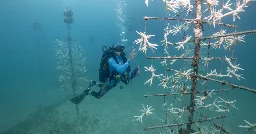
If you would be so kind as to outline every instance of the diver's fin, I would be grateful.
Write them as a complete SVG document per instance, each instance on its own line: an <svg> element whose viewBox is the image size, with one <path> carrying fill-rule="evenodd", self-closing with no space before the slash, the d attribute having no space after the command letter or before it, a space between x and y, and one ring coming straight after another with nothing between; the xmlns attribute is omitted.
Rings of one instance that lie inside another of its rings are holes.
<svg viewBox="0 0 256 134"><path fill-rule="evenodd" d="M84 92L80 95L75 97L70 100L72 103L77 105L78 104L83 100L86 95L88 95L88 93Z"/></svg>
<svg viewBox="0 0 256 134"><path fill-rule="evenodd" d="M77 105L78 104L83 100L86 95L88 95L89 92L91 87L92 86L96 85L96 81L93 81L93 79L86 90L84 90L84 92L82 94L74 97L70 100L72 103Z"/></svg>

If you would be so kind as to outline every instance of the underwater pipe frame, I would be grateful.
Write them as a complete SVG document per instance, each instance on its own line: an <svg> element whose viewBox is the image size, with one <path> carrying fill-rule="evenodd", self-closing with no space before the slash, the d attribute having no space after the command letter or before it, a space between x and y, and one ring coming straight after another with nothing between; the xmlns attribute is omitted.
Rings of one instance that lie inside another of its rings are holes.
<svg viewBox="0 0 256 134"><path fill-rule="evenodd" d="M247 34L256 33L256 30L251 30L247 31L237 32L221 35L211 36L210 37L202 38L202 41L204 41L208 39L210 39L224 37L232 36L243 35Z"/></svg>
<svg viewBox="0 0 256 134"><path fill-rule="evenodd" d="M208 80L216 82L220 84L229 86L233 88L234 90L236 88L241 89L252 92L252 93L256 93L256 90L254 89L253 89L246 87L237 85L224 81L218 80L211 78L205 77L200 75L198 75L194 77L198 77L200 79L204 80Z"/></svg>
<svg viewBox="0 0 256 134"><path fill-rule="evenodd" d="M236 85L225 81L215 80L217 79L208 78L198 75L198 65L199 59L203 59L199 57L200 49L200 41L203 41L209 39L224 37L230 36L234 36L247 34L256 33L256 30L250 30L248 31L236 32L228 34L216 36L212 36L204 38L200 38L199 34L198 34L197 35L195 31L195 41L194 39L195 46L195 50L194 57L169 57L171 56L165 57L147 57L147 59L193 59L193 61L192 65L194 68L194 75L191 75L192 82L191 93L191 97L189 109L189 117L186 131L190 133L191 131L192 133L191 125L192 127L193 118L195 103L194 101L196 93L197 78L199 78L205 80L209 80L214 81L223 85L227 85L233 87L231 88L236 88L241 89L252 92L252 93L256 93L256 90L247 87ZM197 30L197 33L200 33L200 30L202 34L202 25L201 25L198 20L194 29L195 30ZM230 133L229 132L220 126L214 123L214 126L217 128L221 129L223 132L228 133ZM211 57L213 58L208 58L211 59L220 60L224 60L224 58L218 57ZM238 58L231 58L232 60L236 60ZM196 35L198 36L196 39Z"/></svg>
<svg viewBox="0 0 256 134"><path fill-rule="evenodd" d="M232 134L230 132L226 130L221 126L217 124L212 120L208 120L212 122L215 127L216 128L221 131L226 133L227 134ZM208 117L202 114L200 114L200 116L205 118L206 119L210 119Z"/></svg>
<svg viewBox="0 0 256 134"><path fill-rule="evenodd" d="M152 94L144 95L144 97L160 96L170 96L181 95L185 95L192 94L192 92L185 92L181 93L173 93L159 94ZM210 90L196 91L196 93L201 94L202 94L206 91L209 92L213 92L228 91L232 89L219 89L217 90Z"/></svg>
<svg viewBox="0 0 256 134"><path fill-rule="evenodd" d="M209 39L223 37L228 36L232 36L251 33L256 33L256 31L255 30L242 32L237 32L220 36L214 36L203 38L202 39L203 23L205 23L209 24L209 23L202 20L202 12L201 10L202 0L195 0L196 10L196 18L200 18L198 19L186 19L172 18L148 17L144 17L144 27L146 32L146 21L151 19L160 20L173 20L186 21L190 21L194 23L194 33L195 37L194 42L195 48L193 60L192 64L193 68L193 75L191 75L192 82L191 93L189 110L189 114L187 127L186 131L187 133L191 133L192 132L192 128L193 116L195 109L195 103L196 87L198 79L198 65L200 57L200 41L203 41ZM231 133L227 131L223 128L224 127L218 125L212 121L215 127L226 133ZM217 25L221 25L226 26L230 28L237 28L237 26L235 25L226 24L222 23L217 23ZM232 84L231 87L236 87L241 88L243 86L240 86ZM223 84L230 85L230 83L225 82L221 82L221 84ZM179 16L181 14L178 14L175 16ZM209 47L211 45L208 45L208 49ZM204 116L202 116L206 118L208 117ZM216 83L218 81L217 79Z"/></svg>
<svg viewBox="0 0 256 134"><path fill-rule="evenodd" d="M192 22L194 21L198 21L200 20L194 19L190 19L178 18L174 18L162 17L164 18L158 17L151 17L145 16L144 19L145 21L150 20L173 20L184 21L188 21ZM238 26L229 24L221 23L216 23L216 25L227 26L225 27L232 28L238 28L236 27ZM205 21L199 21L204 24L209 24L209 22Z"/></svg>
<svg viewBox="0 0 256 134"><path fill-rule="evenodd" d="M71 69L72 83L73 95L75 96L76 95L75 92L75 83L74 76L75 78L74 73L73 66L73 62L72 58L73 60L71 45L70 29L71 28L69 23L68 28L68 47L69 51L70 63Z"/></svg>
<svg viewBox="0 0 256 134"><path fill-rule="evenodd" d="M147 127L142 130L148 130L160 128L166 128L166 127L170 128L176 126L180 126L190 124L190 122L188 122L184 122L186 123L171 124L167 125L157 126ZM208 121L219 119L227 117L226 115L222 115L220 116L219 116L211 118L201 119L196 121L192 121L191 123L194 123L192 124L197 123L202 123Z"/></svg>
<svg viewBox="0 0 256 134"><path fill-rule="evenodd" d="M212 120L208 120L213 123L214 127L221 131L226 133L227 134L232 134L230 132L225 129L221 126L217 124ZM204 119L209 119L209 117L208 117L202 113L201 113L196 110L194 111L197 112L200 116L206 118ZM166 101L165 98L167 96L164 96L164 103ZM181 103L183 103L184 105L188 105L186 104L185 104L182 100ZM190 107L185 107L186 110L190 109L188 108ZM146 128L143 130L149 130L151 129L146 129ZM155 126L151 127L150 128L154 129L156 128L152 128ZM173 96L177 99L175 96L175 95ZM223 89L226 90L228 89ZM174 122L176 122L175 120ZM177 122L176 124L178 124ZM148 128L150 127L146 127Z"/></svg>
<svg viewBox="0 0 256 134"><path fill-rule="evenodd" d="M185 59L183 60L188 59L194 59L194 57L184 57L186 56L182 57L172 56L169 56L165 57L147 57L147 59ZM219 57L205 57L203 58L199 57L199 59L214 60L225 60L225 58ZM237 60L237 58L229 58L232 60Z"/></svg>

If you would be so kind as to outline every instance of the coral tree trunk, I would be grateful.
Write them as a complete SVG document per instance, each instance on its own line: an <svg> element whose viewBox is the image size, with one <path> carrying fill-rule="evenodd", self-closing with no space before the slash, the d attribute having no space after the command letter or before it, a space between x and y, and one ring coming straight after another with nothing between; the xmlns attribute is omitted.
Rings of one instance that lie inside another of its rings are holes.
<svg viewBox="0 0 256 134"><path fill-rule="evenodd" d="M198 66L199 62L200 46L200 42L202 38L202 19L201 21L202 15L201 10L202 0L195 0L196 4L196 19L194 29L194 46L195 44L194 56L192 64L193 68L192 82L191 93L192 91L191 96L189 110L189 114L187 128L187 132L190 133L192 132L192 125L195 108L195 104L196 88L197 84Z"/></svg>

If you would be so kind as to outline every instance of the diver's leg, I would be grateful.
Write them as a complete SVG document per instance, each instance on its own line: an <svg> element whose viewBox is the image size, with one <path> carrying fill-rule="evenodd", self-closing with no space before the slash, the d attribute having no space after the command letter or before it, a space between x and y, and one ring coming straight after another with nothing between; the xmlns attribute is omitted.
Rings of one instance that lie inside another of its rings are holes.
<svg viewBox="0 0 256 134"><path fill-rule="evenodd" d="M95 85L101 88L104 84L99 82L97 82L93 80L91 80L89 87L91 87Z"/></svg>
<svg viewBox="0 0 256 134"><path fill-rule="evenodd" d="M70 101L75 104L77 105L78 104L85 98L85 95L86 97L89 93L90 92L92 91L89 89L97 83L95 81L91 81L89 85L84 91L83 93L77 96L73 97Z"/></svg>
<svg viewBox="0 0 256 134"><path fill-rule="evenodd" d="M96 85L100 87L104 87L102 85L104 84L97 84L96 81L94 81L92 80L87 88L85 89L83 93L77 96L73 97L70 101L75 104L79 104L85 97L86 96L92 92L90 89L92 86ZM102 95L103 97L102 93L99 93L99 97L100 96ZM95 97L98 98L97 94ZM106 91L104 90L99 90L102 91Z"/></svg>
<svg viewBox="0 0 256 134"><path fill-rule="evenodd" d="M101 88L103 88L101 87L105 84L101 83L96 83L97 86Z"/></svg>
<svg viewBox="0 0 256 134"><path fill-rule="evenodd" d="M92 79L88 87L84 90L83 94L88 95L88 93L92 90L90 90L92 86L97 85L97 82L93 80Z"/></svg>
<svg viewBox="0 0 256 134"><path fill-rule="evenodd" d="M97 84L97 82L93 80L91 80L91 81L88 88L89 88Z"/></svg>
<svg viewBox="0 0 256 134"><path fill-rule="evenodd" d="M96 98L100 99L102 97L113 87L108 86L107 84L103 84L99 92L93 91L90 92L90 94Z"/></svg>
<svg viewBox="0 0 256 134"><path fill-rule="evenodd" d="M84 90L84 94L88 95L90 93L94 91L91 91L91 87L96 85L97 86L101 88L102 88L104 84L102 83L97 83L96 81L92 80L91 81L88 87Z"/></svg>

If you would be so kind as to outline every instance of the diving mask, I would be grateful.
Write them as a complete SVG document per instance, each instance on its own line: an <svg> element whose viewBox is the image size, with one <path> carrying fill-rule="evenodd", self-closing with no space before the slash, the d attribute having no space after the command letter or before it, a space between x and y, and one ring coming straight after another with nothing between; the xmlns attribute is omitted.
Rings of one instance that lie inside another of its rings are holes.
<svg viewBox="0 0 256 134"><path fill-rule="evenodd" d="M114 49L118 52L123 52L125 49L125 47L120 45L118 46Z"/></svg>

